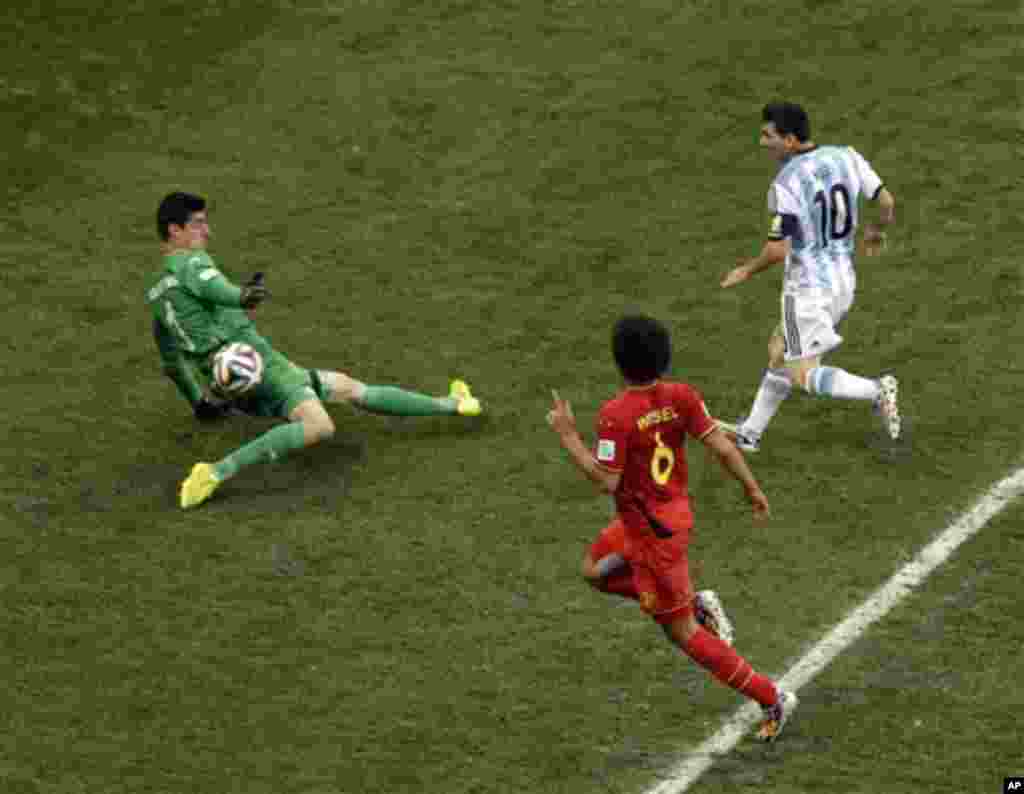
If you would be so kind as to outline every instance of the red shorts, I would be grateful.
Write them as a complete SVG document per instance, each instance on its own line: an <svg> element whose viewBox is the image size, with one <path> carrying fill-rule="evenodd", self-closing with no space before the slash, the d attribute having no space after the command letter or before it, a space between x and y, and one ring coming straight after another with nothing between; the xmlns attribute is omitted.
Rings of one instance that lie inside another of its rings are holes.
<svg viewBox="0 0 1024 794"><path fill-rule="evenodd" d="M617 553L630 563L634 585L638 593L641 608L660 624L670 623L675 619L692 613L693 592L688 565L689 530L678 531L669 538L658 538L652 533L639 534L628 530L617 516L609 525L604 528L590 548L591 559L597 561L612 553Z"/></svg>

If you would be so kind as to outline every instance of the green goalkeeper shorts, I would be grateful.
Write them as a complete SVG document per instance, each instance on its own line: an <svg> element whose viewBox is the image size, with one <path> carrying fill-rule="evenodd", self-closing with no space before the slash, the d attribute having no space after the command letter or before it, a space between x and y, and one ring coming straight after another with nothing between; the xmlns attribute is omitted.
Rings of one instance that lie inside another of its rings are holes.
<svg viewBox="0 0 1024 794"><path fill-rule="evenodd" d="M323 400L327 391L316 371L300 367L272 347L268 341L253 330L232 337L231 342L243 342L252 346L262 355L264 366L261 382L243 395L239 395L234 401L237 408L247 414L255 416L287 418L298 405L310 399ZM204 374L212 380L212 371L207 367Z"/></svg>
<svg viewBox="0 0 1024 794"><path fill-rule="evenodd" d="M301 403L313 399L322 399L318 392L319 378L311 371L297 366L283 355L271 348L268 352L262 351L264 360L264 370L261 382L240 398L237 406L246 413L257 416L288 418L292 411Z"/></svg>

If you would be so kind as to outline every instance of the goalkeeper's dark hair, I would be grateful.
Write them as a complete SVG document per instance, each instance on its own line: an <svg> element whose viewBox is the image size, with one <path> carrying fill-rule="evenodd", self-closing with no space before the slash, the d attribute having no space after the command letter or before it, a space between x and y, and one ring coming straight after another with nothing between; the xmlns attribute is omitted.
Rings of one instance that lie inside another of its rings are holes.
<svg viewBox="0 0 1024 794"><path fill-rule="evenodd" d="M806 112L799 104L787 102L774 102L766 105L762 111L762 121L765 123L772 122L780 136L784 137L790 134L794 135L801 144L807 141L811 138L810 120Z"/></svg>
<svg viewBox="0 0 1024 794"><path fill-rule="evenodd" d="M164 241L170 240L169 225L173 223L180 226L186 225L193 213L200 212L206 208L206 200L200 196L183 192L173 192L164 197L157 210L157 228L160 239Z"/></svg>
<svg viewBox="0 0 1024 794"><path fill-rule="evenodd" d="M671 359L671 343L669 331L662 323L651 317L637 314L623 316L615 324L612 336L612 352L618 368L627 382L635 384L645 383L658 379L668 370Z"/></svg>

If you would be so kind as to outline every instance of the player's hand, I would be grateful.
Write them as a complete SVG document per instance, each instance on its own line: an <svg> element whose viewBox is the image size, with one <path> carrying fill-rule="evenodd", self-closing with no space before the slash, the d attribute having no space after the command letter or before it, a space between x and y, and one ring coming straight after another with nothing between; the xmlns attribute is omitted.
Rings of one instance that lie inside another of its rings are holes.
<svg viewBox="0 0 1024 794"><path fill-rule="evenodd" d="M230 413L231 409L229 402L220 402L212 400L204 396L193 406L194 414L197 420L204 422L215 421L226 417Z"/></svg>
<svg viewBox="0 0 1024 794"><path fill-rule="evenodd" d="M575 418L570 403L566 400L561 399L557 391L552 388L553 408L547 413L547 421L554 431L561 435L565 435L570 434L576 431Z"/></svg>
<svg viewBox="0 0 1024 794"><path fill-rule="evenodd" d="M248 281L241 287L241 306L247 310L251 310L268 297L269 293L264 283L264 273L258 272Z"/></svg>
<svg viewBox="0 0 1024 794"><path fill-rule="evenodd" d="M770 507L766 495L759 488L747 492L752 506L755 520L766 520L770 515Z"/></svg>
<svg viewBox="0 0 1024 794"><path fill-rule="evenodd" d="M746 260L740 259L738 263L737 267L733 268L722 280L720 284L722 288L729 288L748 280L751 276Z"/></svg>
<svg viewBox="0 0 1024 794"><path fill-rule="evenodd" d="M871 223L866 226L863 236L863 251L866 256L876 256L882 253L887 247L887 237L886 233L881 226Z"/></svg>

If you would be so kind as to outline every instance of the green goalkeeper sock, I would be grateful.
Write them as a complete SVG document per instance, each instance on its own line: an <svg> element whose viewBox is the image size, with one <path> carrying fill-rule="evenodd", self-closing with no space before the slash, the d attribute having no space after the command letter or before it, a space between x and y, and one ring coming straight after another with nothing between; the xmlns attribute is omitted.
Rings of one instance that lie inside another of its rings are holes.
<svg viewBox="0 0 1024 794"><path fill-rule="evenodd" d="M304 446L304 428L301 422L291 422L271 429L251 442L241 447L214 465L215 476L222 481L234 476L243 467L263 462L273 462Z"/></svg>
<svg viewBox="0 0 1024 794"><path fill-rule="evenodd" d="M375 413L404 416L451 415L457 413L457 401L448 397L440 398L401 389L396 387L366 385L364 394L355 404L364 410Z"/></svg>

